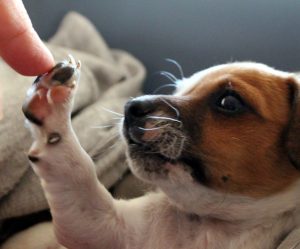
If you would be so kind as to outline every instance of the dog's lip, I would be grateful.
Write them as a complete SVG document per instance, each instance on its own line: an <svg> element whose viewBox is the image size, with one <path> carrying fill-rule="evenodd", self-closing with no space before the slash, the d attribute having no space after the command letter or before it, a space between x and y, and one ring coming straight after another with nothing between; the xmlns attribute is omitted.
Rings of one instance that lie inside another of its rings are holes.
<svg viewBox="0 0 300 249"><path fill-rule="evenodd" d="M145 160L150 158L151 159L158 159L163 163L161 164L167 163L174 164L174 165L179 163L181 162L185 164L185 161L183 157L178 157L180 158L176 159L169 158L165 156L158 152L156 153L146 153L151 151L151 147L146 143L138 143L134 141L130 138L127 138L128 144L129 145L131 149L139 149L139 152L138 152Z"/></svg>
<svg viewBox="0 0 300 249"><path fill-rule="evenodd" d="M132 129L135 129L135 132L140 131L136 125L135 127L125 128L123 129L123 133L126 139L128 144L131 145L135 144L138 145L142 146L146 146L146 143L142 141L143 140L136 138L138 137L134 135Z"/></svg>
<svg viewBox="0 0 300 249"><path fill-rule="evenodd" d="M140 151L138 152L143 159L144 160L155 160L155 165L159 164L163 167L167 165L169 167L175 167L179 165L185 166L191 169L191 174L195 181L201 184L206 185L208 184L208 178L205 166L201 160L189 155L185 155L183 152L182 155L176 159L172 159L165 156L159 153L147 153L147 145L133 143L128 145L132 148L130 149L139 148Z"/></svg>
<svg viewBox="0 0 300 249"><path fill-rule="evenodd" d="M178 161L177 159L169 158L162 154L158 152L153 153L151 145L152 144L148 142L150 141L140 140L142 139L137 139L132 135L130 131L127 130L124 134L128 145L133 149L138 147L140 151L138 152L144 155L142 156L147 156L147 158L157 158L165 162L169 163L174 164Z"/></svg>
<svg viewBox="0 0 300 249"><path fill-rule="evenodd" d="M138 152L143 158L145 160L149 159L152 160L158 159L162 165L167 164L170 166L175 166L179 164L184 165L188 167L192 170L192 174L194 178L198 182L204 184L207 182L207 176L205 168L203 162L199 159L194 157L185 151L183 151L179 157L175 159L169 158L164 155L160 154L159 152L155 153L147 153L147 151L151 151L151 145L145 141L139 140L134 139L130 133L129 127L125 124L123 128L123 133L128 145L131 150L134 150L138 148Z"/></svg>
<svg viewBox="0 0 300 249"><path fill-rule="evenodd" d="M132 132L132 129L136 129L140 128L136 126L132 126L130 127L124 126L123 129L123 134L125 138L128 145L133 148L133 149L138 147L140 151L138 152L145 155L142 156L147 156L147 158L151 157L156 158L154 157L158 158L163 161L166 162L173 164L174 164L179 161L178 160L178 159L169 158L162 154L158 152L154 153L151 150L151 143L149 143L149 141L141 139L136 138ZM151 153L146 153L149 152Z"/></svg>
<svg viewBox="0 0 300 249"><path fill-rule="evenodd" d="M135 144L147 147L149 147L149 143L150 139L148 139L145 136L147 132L147 128L144 128L144 125L138 124L131 125L129 126L126 124L124 124L123 129L123 134L126 139L128 144Z"/></svg>

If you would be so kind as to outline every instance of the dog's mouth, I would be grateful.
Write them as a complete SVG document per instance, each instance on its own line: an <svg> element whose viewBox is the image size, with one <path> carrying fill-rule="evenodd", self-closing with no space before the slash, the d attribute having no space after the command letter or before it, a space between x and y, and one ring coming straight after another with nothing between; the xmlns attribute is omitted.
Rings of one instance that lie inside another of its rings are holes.
<svg viewBox="0 0 300 249"><path fill-rule="evenodd" d="M168 169L175 167L183 167L189 171L194 179L201 184L207 183L207 174L202 161L188 152L188 148L186 148L186 140L187 138L182 128L182 124L169 121L161 123L159 127L153 123L147 123L147 117L143 121L139 120L139 124L127 124L125 118L123 129L123 133L128 145L128 149L130 160L137 161L138 167L142 167L146 172L162 175L168 174Z"/></svg>
<svg viewBox="0 0 300 249"><path fill-rule="evenodd" d="M129 156L131 160L137 161L138 167L143 167L145 171L150 173L163 174L167 174L168 170L166 169L166 165L174 167L183 167L187 169L195 180L197 182L202 184L207 185L208 181L208 175L203 163L201 159L194 157L187 152L183 151L179 157L175 159L166 156L158 152L153 153L153 147L143 144L139 144L132 140L133 139L128 139L128 150Z"/></svg>

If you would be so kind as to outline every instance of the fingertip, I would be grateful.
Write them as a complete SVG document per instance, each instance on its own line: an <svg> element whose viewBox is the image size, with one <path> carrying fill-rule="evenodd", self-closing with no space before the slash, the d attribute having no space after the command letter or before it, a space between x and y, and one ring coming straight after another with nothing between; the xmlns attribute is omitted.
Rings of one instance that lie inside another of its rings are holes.
<svg viewBox="0 0 300 249"><path fill-rule="evenodd" d="M43 43L33 28L30 19L22 2L22 0L0 0L0 54L7 63L18 72L24 75L28 75L28 76L41 74L47 72L54 64L54 59L47 47Z"/></svg>
<svg viewBox="0 0 300 249"><path fill-rule="evenodd" d="M26 76L33 76L42 74L50 70L54 65L54 59L50 51L40 39L34 30L30 30L26 32L10 41L5 44L1 44L1 55L6 62L15 70L19 73Z"/></svg>

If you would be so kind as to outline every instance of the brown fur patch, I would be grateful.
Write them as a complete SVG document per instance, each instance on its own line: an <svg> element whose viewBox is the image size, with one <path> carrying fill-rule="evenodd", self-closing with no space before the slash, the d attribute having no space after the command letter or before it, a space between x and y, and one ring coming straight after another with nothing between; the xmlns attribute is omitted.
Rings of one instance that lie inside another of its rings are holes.
<svg viewBox="0 0 300 249"><path fill-rule="evenodd" d="M184 122L193 127L195 133L199 132L202 135L194 137L192 151L195 155L200 156L208 170L210 180L209 187L216 189L223 192L245 195L252 197L264 197L283 190L299 179L300 173L291 164L282 144L282 135L288 123L291 110L289 98L289 88L287 79L270 73L257 70L239 68L234 66L229 66L223 69L210 73L200 80L202 81L180 97L188 99L181 108L192 114L190 117L185 118ZM215 92L227 84L231 86L254 111L231 117L215 112L209 107L208 98ZM197 118L197 113L201 113L201 123Z"/></svg>

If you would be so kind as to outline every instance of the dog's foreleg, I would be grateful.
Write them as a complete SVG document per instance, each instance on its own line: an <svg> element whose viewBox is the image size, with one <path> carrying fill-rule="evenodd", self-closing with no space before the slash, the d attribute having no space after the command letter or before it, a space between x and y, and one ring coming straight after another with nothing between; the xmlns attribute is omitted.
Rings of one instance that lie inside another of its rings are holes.
<svg viewBox="0 0 300 249"><path fill-rule="evenodd" d="M52 213L55 233L60 243L68 248L74 249L115 248L123 248L124 242L125 224L122 217L118 215L112 196L98 181L93 162L80 145L72 128L70 118L71 109L78 73L78 66L71 62L65 62L57 66L49 73L39 78L29 92L27 102L23 105L23 110L28 120L35 141L29 151L28 156L34 170L41 180L42 185Z"/></svg>

